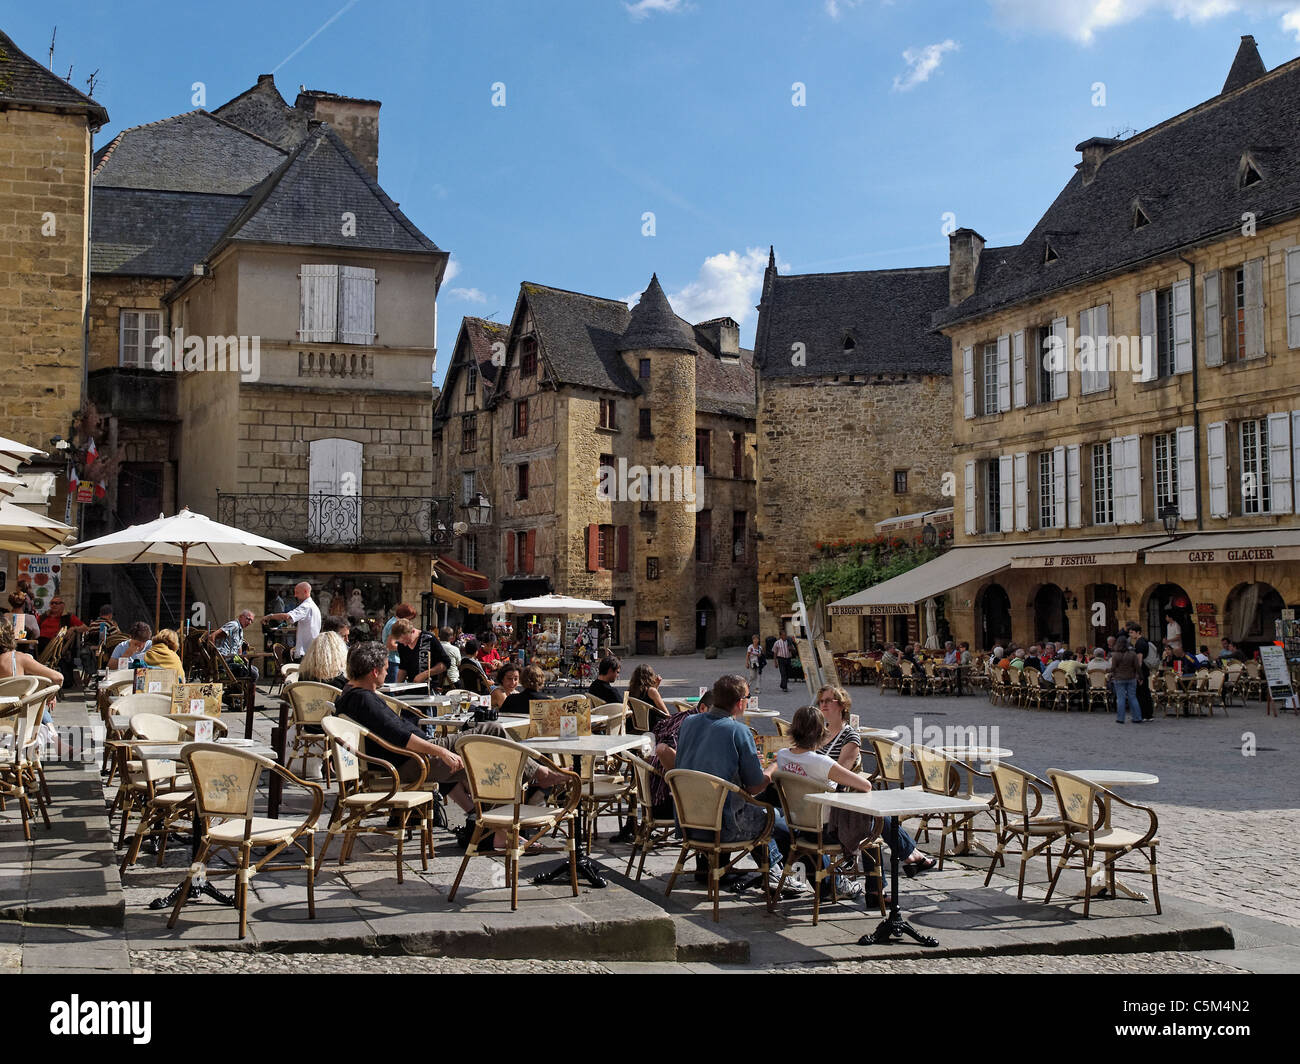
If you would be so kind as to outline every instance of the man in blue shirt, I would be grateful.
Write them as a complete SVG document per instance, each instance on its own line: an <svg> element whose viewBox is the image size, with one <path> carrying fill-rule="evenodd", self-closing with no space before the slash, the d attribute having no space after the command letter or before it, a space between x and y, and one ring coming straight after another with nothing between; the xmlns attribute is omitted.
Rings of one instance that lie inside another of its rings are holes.
<svg viewBox="0 0 1300 1064"><path fill-rule="evenodd" d="M675 767L707 773L735 784L752 794L763 792L770 783L770 769L765 772L760 763L751 731L742 721L750 690L747 681L737 674L720 677L713 687L713 707L709 712L696 714L683 721L679 732ZM724 808L721 837L723 842L751 838L761 830L765 820L765 810L734 795L729 795ZM769 888L774 890L780 879L784 852L789 849L790 833L781 813L777 811L769 849Z"/></svg>

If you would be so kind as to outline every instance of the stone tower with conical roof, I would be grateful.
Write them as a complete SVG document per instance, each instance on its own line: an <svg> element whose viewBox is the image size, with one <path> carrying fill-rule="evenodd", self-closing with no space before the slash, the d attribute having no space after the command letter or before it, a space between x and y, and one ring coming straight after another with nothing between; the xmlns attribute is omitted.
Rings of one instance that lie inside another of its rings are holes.
<svg viewBox="0 0 1300 1064"><path fill-rule="evenodd" d="M696 477L696 343L693 328L675 314L656 276L652 277L615 348L643 391L636 403L637 431L634 450L635 464L648 469L651 491L634 507L638 510L632 562L637 584L637 616L642 622L653 618L659 629L659 644L665 653L688 653L694 649L695 548L697 513L706 502L704 476Z"/></svg>

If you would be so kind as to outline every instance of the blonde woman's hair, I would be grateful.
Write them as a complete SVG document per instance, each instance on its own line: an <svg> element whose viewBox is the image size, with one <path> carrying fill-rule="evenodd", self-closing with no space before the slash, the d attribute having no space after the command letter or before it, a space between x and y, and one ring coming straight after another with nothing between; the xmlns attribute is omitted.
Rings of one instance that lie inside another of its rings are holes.
<svg viewBox="0 0 1300 1064"><path fill-rule="evenodd" d="M153 637L152 641L156 644L160 643L167 647L174 652L179 652L180 642L178 634L175 630L169 629L160 629Z"/></svg>
<svg viewBox="0 0 1300 1064"><path fill-rule="evenodd" d="M823 696L829 693L840 705L843 718L847 722L851 705L851 698L844 688L834 685L823 685L817 692L816 700L819 705Z"/></svg>
<svg viewBox="0 0 1300 1064"><path fill-rule="evenodd" d="M300 663L299 678L320 681L328 681L347 673L348 646L337 632L323 632L311 644Z"/></svg>

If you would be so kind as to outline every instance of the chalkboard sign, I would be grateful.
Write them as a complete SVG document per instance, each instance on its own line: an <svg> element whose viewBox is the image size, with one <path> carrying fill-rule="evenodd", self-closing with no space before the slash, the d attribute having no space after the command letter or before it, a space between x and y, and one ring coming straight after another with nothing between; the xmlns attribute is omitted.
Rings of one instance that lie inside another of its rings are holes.
<svg viewBox="0 0 1300 1064"><path fill-rule="evenodd" d="M1283 648L1273 645L1260 646L1259 653L1267 684L1270 699L1281 704L1290 709L1300 708L1300 702L1293 689L1286 654Z"/></svg>

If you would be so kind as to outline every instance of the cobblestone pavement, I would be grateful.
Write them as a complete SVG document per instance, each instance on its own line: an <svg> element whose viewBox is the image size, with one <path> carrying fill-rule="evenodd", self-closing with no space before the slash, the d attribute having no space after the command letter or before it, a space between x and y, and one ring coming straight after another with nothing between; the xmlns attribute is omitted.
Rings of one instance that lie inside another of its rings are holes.
<svg viewBox="0 0 1300 1064"><path fill-rule="evenodd" d="M589 974L745 971L796 974L1068 974L1072 973L1237 974L1241 969L1199 957L1168 953L1146 953L1082 956L990 956L916 960L843 962L838 964L752 969L704 964L607 963L574 961L522 961L411 957L369 957L327 954L276 954L159 950L131 954L133 974L225 973L236 974Z"/></svg>

